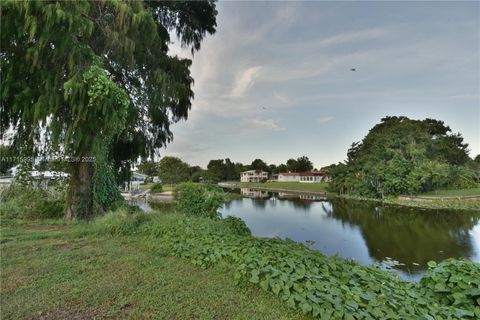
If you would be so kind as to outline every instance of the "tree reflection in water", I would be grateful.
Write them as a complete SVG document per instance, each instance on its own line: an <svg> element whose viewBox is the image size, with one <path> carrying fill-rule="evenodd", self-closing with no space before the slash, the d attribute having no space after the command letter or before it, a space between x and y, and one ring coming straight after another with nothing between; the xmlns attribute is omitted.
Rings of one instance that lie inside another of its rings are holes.
<svg viewBox="0 0 480 320"><path fill-rule="evenodd" d="M364 201L357 201L341 199L331 199L332 209L327 211L328 216L345 222L359 226L371 256L380 261L388 257L406 264L402 269L408 269L414 272L422 269L430 259L439 261L449 257L468 258L473 255L472 240L469 231L479 222L480 216L472 212L458 212L446 210L425 210L396 206L383 206L379 203Z"/></svg>
<svg viewBox="0 0 480 320"><path fill-rule="evenodd" d="M350 200L337 198L325 200L294 194L270 193L268 198L258 199L243 199L234 201L232 207L225 207L226 213L245 218L248 225L261 236L274 236L287 237L303 242L309 239L317 241L313 247L327 253L338 252L341 256L355 258L363 263L380 262L390 258L405 264L394 267L406 272L415 273L424 270L428 261L433 260L440 261L450 257L470 259L480 257L475 255L475 240L479 243L480 239L472 238L472 229L480 223L480 212L464 212L448 210L430 210L384 205L375 202Z"/></svg>

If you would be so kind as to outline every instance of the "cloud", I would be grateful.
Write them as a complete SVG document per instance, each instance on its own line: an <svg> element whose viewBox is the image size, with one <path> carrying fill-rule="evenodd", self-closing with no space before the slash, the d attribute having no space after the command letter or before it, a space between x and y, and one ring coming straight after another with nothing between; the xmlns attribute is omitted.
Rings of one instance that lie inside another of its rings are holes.
<svg viewBox="0 0 480 320"><path fill-rule="evenodd" d="M247 123L247 127L252 128L264 128L276 131L282 131L286 130L285 128L281 127L272 119L260 120L262 119L254 119Z"/></svg>
<svg viewBox="0 0 480 320"><path fill-rule="evenodd" d="M279 102L285 105L287 105L289 106L293 104L292 98L291 100L287 95L281 94L277 92L274 92L273 95L274 98Z"/></svg>
<svg viewBox="0 0 480 320"><path fill-rule="evenodd" d="M324 39L319 42L323 47L355 42L370 40L379 38L385 35L385 30L379 29L369 29L355 32L341 33Z"/></svg>
<svg viewBox="0 0 480 320"><path fill-rule="evenodd" d="M317 119L317 122L323 124L321 123L325 123L330 121L334 118L330 116L326 116L328 117L321 117Z"/></svg>
<svg viewBox="0 0 480 320"><path fill-rule="evenodd" d="M239 74L237 76L231 92L231 96L234 97L240 97L244 95L245 93L254 83L255 78L257 78L260 70L261 70L261 66L254 66L256 67L251 67L245 70Z"/></svg>

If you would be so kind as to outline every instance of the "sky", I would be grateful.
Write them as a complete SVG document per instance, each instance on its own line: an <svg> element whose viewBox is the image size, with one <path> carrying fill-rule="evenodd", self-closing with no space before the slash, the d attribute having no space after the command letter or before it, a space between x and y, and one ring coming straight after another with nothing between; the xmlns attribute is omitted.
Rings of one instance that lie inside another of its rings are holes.
<svg viewBox="0 0 480 320"><path fill-rule="evenodd" d="M173 125L174 141L160 151L160 156L176 156L191 164L205 167L210 159L229 158L233 161L248 164L257 158L276 164L285 163L287 159L307 155L317 168L345 160L348 147L354 142L361 140L376 123L386 116L401 115L416 119L432 118L444 121L455 133L460 132L469 146L471 157L480 153L480 2L242 2L218 2L217 32L205 39L199 52L194 53L191 71L195 81L194 87L195 97L188 119ZM171 54L192 58L191 54L175 41L172 45Z"/></svg>

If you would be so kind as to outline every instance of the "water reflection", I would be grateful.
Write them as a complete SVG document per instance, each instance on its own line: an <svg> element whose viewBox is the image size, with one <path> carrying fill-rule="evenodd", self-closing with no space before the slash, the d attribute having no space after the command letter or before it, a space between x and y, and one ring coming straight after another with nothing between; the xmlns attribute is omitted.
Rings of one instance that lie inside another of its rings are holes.
<svg viewBox="0 0 480 320"><path fill-rule="evenodd" d="M461 258L480 262L480 214L476 212L460 212L444 210L428 210L379 205L378 203L340 199L309 198L302 195L270 193L269 197L235 200L221 208L222 215L234 215L243 218L254 234L260 236L289 238L301 242L309 242L312 246L328 255L337 254L342 257L354 259L363 264L378 263L387 260L398 260L402 265L394 266L405 277L416 278L425 268L429 260L442 260L449 257Z"/></svg>

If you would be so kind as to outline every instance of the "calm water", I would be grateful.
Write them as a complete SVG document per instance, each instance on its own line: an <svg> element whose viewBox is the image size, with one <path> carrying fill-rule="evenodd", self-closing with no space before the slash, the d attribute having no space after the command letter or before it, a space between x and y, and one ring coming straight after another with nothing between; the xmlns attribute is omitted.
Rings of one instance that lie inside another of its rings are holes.
<svg viewBox="0 0 480 320"><path fill-rule="evenodd" d="M425 269L427 262L431 260L439 261L451 257L467 259L476 262L480 262L480 212L460 212L444 210L429 210L390 206L384 206L377 203L339 199L325 199L315 196L273 193L243 189L244 198L225 204L220 210L223 216L233 215L242 218L256 236L288 238L305 243L327 255L337 254L341 257L354 259L361 264L378 264L399 273L403 278L417 279Z"/></svg>

